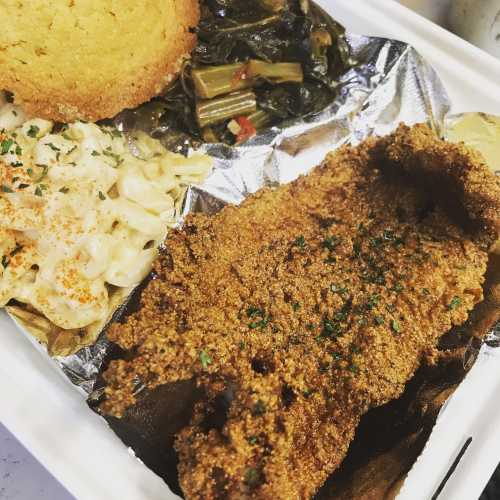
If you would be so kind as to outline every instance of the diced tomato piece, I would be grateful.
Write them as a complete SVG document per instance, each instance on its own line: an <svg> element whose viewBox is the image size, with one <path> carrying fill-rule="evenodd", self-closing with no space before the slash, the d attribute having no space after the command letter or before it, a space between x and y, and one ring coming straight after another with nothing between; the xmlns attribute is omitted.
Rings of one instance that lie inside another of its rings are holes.
<svg viewBox="0 0 500 500"><path fill-rule="evenodd" d="M245 116L241 116L235 119L240 127L240 131L238 134L236 139L238 143L243 142L247 140L256 135L257 131L251 121Z"/></svg>
<svg viewBox="0 0 500 500"><path fill-rule="evenodd" d="M247 73L248 69L248 67L245 63L245 65L234 73L231 84L236 87L239 84L240 80L246 80L248 77Z"/></svg>

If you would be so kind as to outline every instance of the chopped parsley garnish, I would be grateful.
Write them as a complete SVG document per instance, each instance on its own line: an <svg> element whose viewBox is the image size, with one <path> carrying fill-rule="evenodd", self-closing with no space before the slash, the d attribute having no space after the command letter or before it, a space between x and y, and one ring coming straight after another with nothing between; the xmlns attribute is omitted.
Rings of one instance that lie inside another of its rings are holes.
<svg viewBox="0 0 500 500"><path fill-rule="evenodd" d="M259 439L255 436L251 436L247 438L247 442L251 445L255 445L257 443L257 439Z"/></svg>
<svg viewBox="0 0 500 500"><path fill-rule="evenodd" d="M327 318L326 317L323 321L323 329L321 335L322 339L323 338L327 337L328 338L340 335L342 332L341 327L338 322L335 321Z"/></svg>
<svg viewBox="0 0 500 500"><path fill-rule="evenodd" d="M60 193L66 194L71 190L67 187L65 186L60 189L59 190Z"/></svg>
<svg viewBox="0 0 500 500"><path fill-rule="evenodd" d="M47 143L46 145L52 150L55 152L59 152L61 151L60 148L56 147L53 143Z"/></svg>
<svg viewBox="0 0 500 500"><path fill-rule="evenodd" d="M101 155L98 151L94 150L93 150L91 154L93 156L99 156Z"/></svg>
<svg viewBox="0 0 500 500"><path fill-rule="evenodd" d="M36 166L42 168L42 171L40 175L34 182L37 183L41 182L47 175L49 167L46 165L39 164ZM31 173L30 176L33 172L33 170L29 169L27 170L31 170Z"/></svg>
<svg viewBox="0 0 500 500"><path fill-rule="evenodd" d="M361 248L362 250L361 243L357 241L353 243L353 252L355 257L359 257L361 253Z"/></svg>
<svg viewBox="0 0 500 500"><path fill-rule="evenodd" d="M13 162L9 165L14 168L22 167L23 165L23 163L21 162Z"/></svg>
<svg viewBox="0 0 500 500"><path fill-rule="evenodd" d="M391 322L391 327L395 333L400 333L401 329L398 321L394 319Z"/></svg>
<svg viewBox="0 0 500 500"><path fill-rule="evenodd" d="M395 235L393 231L391 230L384 230L383 233L383 239L387 241L394 241L395 239Z"/></svg>
<svg viewBox="0 0 500 500"><path fill-rule="evenodd" d="M354 374L355 375L359 374L360 370L358 366L354 363L351 363L348 368L350 372Z"/></svg>
<svg viewBox="0 0 500 500"><path fill-rule="evenodd" d="M366 305L366 308L370 310L374 309L379 303L380 299L380 297L378 294L375 294L371 295Z"/></svg>
<svg viewBox="0 0 500 500"><path fill-rule="evenodd" d="M306 245L305 237L302 235L301 235L294 240L294 246L296 246L303 249Z"/></svg>
<svg viewBox="0 0 500 500"><path fill-rule="evenodd" d="M260 400L258 400L255 404L252 411L253 415L258 416L260 416L263 415L266 411L265 403Z"/></svg>
<svg viewBox="0 0 500 500"><path fill-rule="evenodd" d="M316 327L316 325L312 323L308 323L306 326L306 329L310 331L314 330Z"/></svg>
<svg viewBox="0 0 500 500"><path fill-rule="evenodd" d="M265 329L270 322L271 320L270 316L268 316L258 321L253 322L248 325L249 328L252 329L260 328L261 330Z"/></svg>
<svg viewBox="0 0 500 500"><path fill-rule="evenodd" d="M7 154L14 143L14 140L10 139L4 139L0 144L0 151L2 155L3 155Z"/></svg>
<svg viewBox="0 0 500 500"><path fill-rule="evenodd" d="M335 361L339 361L343 359L343 355L337 352L334 352L330 354Z"/></svg>
<svg viewBox="0 0 500 500"><path fill-rule="evenodd" d="M335 236L331 236L324 239L322 246L327 249L331 251L335 250L335 248L341 243L341 239Z"/></svg>
<svg viewBox="0 0 500 500"><path fill-rule="evenodd" d="M263 310L253 306L251 306L247 308L247 316L250 318L260 317L264 317L265 312Z"/></svg>
<svg viewBox="0 0 500 500"><path fill-rule="evenodd" d="M104 127L103 132L108 134L112 137L118 138L122 137L122 133L119 130L110 128L105 129Z"/></svg>
<svg viewBox="0 0 500 500"><path fill-rule="evenodd" d="M347 319L348 315L348 311L342 310L337 312L336 312L334 316L334 320L337 322L345 322Z"/></svg>
<svg viewBox="0 0 500 500"><path fill-rule="evenodd" d="M14 191L8 186L4 184L2 184L1 188L2 192L7 193L13 193Z"/></svg>
<svg viewBox="0 0 500 500"><path fill-rule="evenodd" d="M300 303L296 302L292 304L292 307L295 312L296 312L301 308Z"/></svg>
<svg viewBox="0 0 500 500"><path fill-rule="evenodd" d="M332 284L330 288L333 293L337 293L341 295L347 294L348 292L348 291L347 287L343 286L335 285L337 284Z"/></svg>
<svg viewBox="0 0 500 500"><path fill-rule="evenodd" d="M358 225L358 233L363 236L367 234L368 231L363 222Z"/></svg>
<svg viewBox="0 0 500 500"><path fill-rule="evenodd" d="M379 326L384 324L385 320L383 316L377 315L374 319L375 324L379 325Z"/></svg>
<svg viewBox="0 0 500 500"><path fill-rule="evenodd" d="M364 327L368 325L368 321L367 321L366 317L361 317L358 321L358 325L361 325L359 326Z"/></svg>
<svg viewBox="0 0 500 500"><path fill-rule="evenodd" d="M383 270L377 269L376 271L371 273L369 272L365 272L360 276L366 281L375 284L385 286L386 282Z"/></svg>
<svg viewBox="0 0 500 500"><path fill-rule="evenodd" d="M37 138L39 131L40 133L40 129L39 127L35 125L31 125L27 133L28 136L33 138Z"/></svg>
<svg viewBox="0 0 500 500"><path fill-rule="evenodd" d="M68 155L72 154L77 148L76 144L75 146L68 151L67 154Z"/></svg>
<svg viewBox="0 0 500 500"><path fill-rule="evenodd" d="M42 197L43 195L42 189L41 186L37 186L34 193L37 196Z"/></svg>
<svg viewBox="0 0 500 500"><path fill-rule="evenodd" d="M327 362L320 362L319 365L319 369L320 373L324 373L328 372L330 368L330 364Z"/></svg>
<svg viewBox="0 0 500 500"><path fill-rule="evenodd" d="M4 255L2 258L1 262L4 269L6 269L8 266L10 261L9 261L8 257Z"/></svg>
<svg viewBox="0 0 500 500"><path fill-rule="evenodd" d="M27 173L30 177L33 176L34 172L32 168L28 168L27 171Z"/></svg>
<svg viewBox="0 0 500 500"><path fill-rule="evenodd" d="M110 147L109 147L104 150L102 154L111 158L115 161L115 165L112 167L116 168L120 166L124 161L119 155L112 152Z"/></svg>
<svg viewBox="0 0 500 500"><path fill-rule="evenodd" d="M453 297L453 298L448 306L448 310L453 310L457 308L461 305L462 301L461 300L458 296Z"/></svg>
<svg viewBox="0 0 500 500"><path fill-rule="evenodd" d="M18 189L22 190L27 188L28 186L29 188L29 184L23 183L22 183L18 185Z"/></svg>
<svg viewBox="0 0 500 500"><path fill-rule="evenodd" d="M241 341L240 340L239 346L240 350L243 350L247 347L246 346L245 342Z"/></svg>
<svg viewBox="0 0 500 500"><path fill-rule="evenodd" d="M257 469L253 468L247 468L245 472L245 479L244 481L247 486L252 489L256 488L260 483L261 483L262 479L261 473Z"/></svg>
<svg viewBox="0 0 500 500"><path fill-rule="evenodd" d="M271 320L270 316L266 316L265 311L254 306L250 306L247 310L247 316L252 319L256 319L247 326L251 329L259 328L263 330L269 323ZM257 321L257 317L262 319Z"/></svg>
<svg viewBox="0 0 500 500"><path fill-rule="evenodd" d="M428 296L432 294L431 293L427 288L423 288L422 291L423 294Z"/></svg>
<svg viewBox="0 0 500 500"><path fill-rule="evenodd" d="M208 354L203 350L202 350L199 355L200 361L202 365L203 369L207 369L210 364L212 364L212 360Z"/></svg>
<svg viewBox="0 0 500 500"><path fill-rule="evenodd" d="M98 195L100 200L104 201L105 199L106 201L106 196L101 192L103 191L99 191Z"/></svg>
<svg viewBox="0 0 500 500"><path fill-rule="evenodd" d="M402 292L404 290L404 286L399 282L396 282L398 283L395 283L392 289L394 291L398 293Z"/></svg>
<svg viewBox="0 0 500 500"><path fill-rule="evenodd" d="M17 145L15 150L15 154L19 156L20 155L22 154L22 150L20 146L18 145Z"/></svg>
<svg viewBox="0 0 500 500"><path fill-rule="evenodd" d="M255 320L248 325L250 329L254 329L259 328L263 330L269 323L271 319L269 315L266 318L266 314L264 310L253 306L249 306L246 312L248 317ZM261 318L260 321L256 319Z"/></svg>

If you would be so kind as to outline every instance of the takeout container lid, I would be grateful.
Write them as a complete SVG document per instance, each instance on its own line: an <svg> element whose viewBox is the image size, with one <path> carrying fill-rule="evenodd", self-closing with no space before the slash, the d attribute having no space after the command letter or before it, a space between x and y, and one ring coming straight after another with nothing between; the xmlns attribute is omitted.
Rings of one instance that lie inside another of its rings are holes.
<svg viewBox="0 0 500 500"><path fill-rule="evenodd" d="M88 409L83 395L79 394L56 367L47 362L17 330L4 313L0 313L0 420L53 475L79 500L138 500L164 500L175 497L160 478L141 464L133 455L126 452L122 443L102 419ZM455 112L481 111L500 115L500 62L492 57L403 7L393 0L319 0L318 3L352 32L404 40L414 46L437 70L449 92ZM500 409L492 399L485 398L476 405L466 403L470 381L484 365L474 368L463 386L442 414L438 423L445 417L453 421L451 407L455 405L467 418L462 421L478 429L483 418L487 434L475 440L440 497L454 500L478 498L500 457L500 427L497 433L493 424L500 415ZM462 439L470 429L461 428L461 435L453 434L455 443L448 442L451 452L443 447L441 460L434 454L428 460L424 451L417 464L418 468L409 475L408 484L420 484L401 498L430 498L425 492L437 485L463 444ZM500 380L500 363L496 358L499 354L493 353L485 362L492 380ZM421 475L431 470L433 477ZM499 384L491 384L492 390Z"/></svg>

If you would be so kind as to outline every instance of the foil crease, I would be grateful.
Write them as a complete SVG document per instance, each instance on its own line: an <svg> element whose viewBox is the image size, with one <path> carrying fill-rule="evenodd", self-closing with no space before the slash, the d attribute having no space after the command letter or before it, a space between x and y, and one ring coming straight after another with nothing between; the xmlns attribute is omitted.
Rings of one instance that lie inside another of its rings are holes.
<svg viewBox="0 0 500 500"><path fill-rule="evenodd" d="M179 226L189 212L215 213L227 204L238 204L251 194L263 187L287 183L306 173L319 164L329 152L346 143L357 144L372 135L385 135L395 130L399 122L410 124L426 122L441 136L446 135L447 117L450 112L451 104L445 88L436 73L414 48L400 41L349 34L348 39L358 64L340 79L339 93L334 101L320 113L270 128L244 144L236 147L219 144L205 144L200 149L214 158L216 167L203 185L191 187L187 192ZM91 394L103 363L112 348L104 331L95 345L83 349L74 355L55 360L70 381L87 394ZM129 114L126 120L118 119L117 125L126 132L134 130L138 125ZM500 344L500 327L488 337L488 344ZM97 391L92 394L91 399L100 397ZM114 316L122 314L126 304Z"/></svg>

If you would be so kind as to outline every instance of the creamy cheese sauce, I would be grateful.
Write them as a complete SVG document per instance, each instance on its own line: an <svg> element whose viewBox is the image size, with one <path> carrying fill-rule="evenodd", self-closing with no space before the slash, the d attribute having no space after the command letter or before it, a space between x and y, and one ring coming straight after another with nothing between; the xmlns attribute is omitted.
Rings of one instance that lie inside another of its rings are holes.
<svg viewBox="0 0 500 500"><path fill-rule="evenodd" d="M12 299L31 305L56 325L65 329L82 328L106 317L109 312L110 289L136 286L148 274L157 255L157 247L176 220L187 184L203 180L211 170L212 163L209 157L199 154L188 158L168 152L160 143L144 135L139 136L136 143L140 158L131 153L125 137L115 129L79 122L66 126L56 133L52 122L39 119L27 120L20 108L5 102L0 109L0 259L0 306L4 306Z"/></svg>

